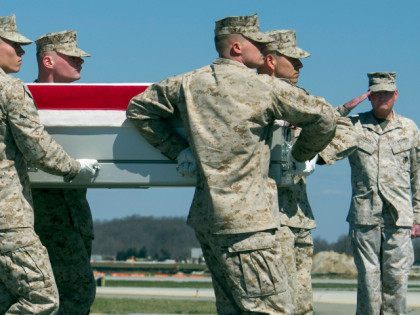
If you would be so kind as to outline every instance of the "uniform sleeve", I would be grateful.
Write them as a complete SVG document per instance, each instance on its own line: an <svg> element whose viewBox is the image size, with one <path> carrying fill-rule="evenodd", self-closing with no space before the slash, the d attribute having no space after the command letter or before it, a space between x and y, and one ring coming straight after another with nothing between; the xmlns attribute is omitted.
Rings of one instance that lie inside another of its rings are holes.
<svg viewBox="0 0 420 315"><path fill-rule="evenodd" d="M165 80L157 84L153 84L144 92L136 96L130 101L126 114L142 135L148 142L161 151L164 155L173 160L177 158L178 154L184 149L188 147L188 142L178 134L173 126L169 121L172 118L174 118L177 110L176 105L181 99L181 77L173 77Z"/></svg>
<svg viewBox="0 0 420 315"><path fill-rule="evenodd" d="M344 117L336 117L336 122L337 126L336 131L334 137L328 145L319 154L320 159L326 164L330 165L334 163L339 160L346 158L356 150L358 145L358 135L356 129L353 125L352 121L348 118Z"/></svg>
<svg viewBox="0 0 420 315"><path fill-rule="evenodd" d="M416 147L412 149L411 178L412 201L414 216L414 224L420 224L420 179L420 135L417 128L415 134L417 141Z"/></svg>
<svg viewBox="0 0 420 315"><path fill-rule="evenodd" d="M337 107L336 106L336 110L339 115L343 117L345 117L349 115L351 111L351 110L342 105Z"/></svg>
<svg viewBox="0 0 420 315"><path fill-rule="evenodd" d="M335 111L324 99L315 97L298 88L274 78L272 80L274 87L273 91L275 100L274 114L276 118L285 120L302 129L300 135L292 149L292 156L298 161L304 161L312 159L317 153L324 149L334 136L336 126Z"/></svg>
<svg viewBox="0 0 420 315"><path fill-rule="evenodd" d="M65 176L66 179L71 179L80 171L80 164L69 156L59 144L45 131L44 127L40 121L36 107L30 94L26 91L22 82L18 80L6 85L5 89L7 114L12 134L17 146L23 155L25 160L45 171L52 174Z"/></svg>

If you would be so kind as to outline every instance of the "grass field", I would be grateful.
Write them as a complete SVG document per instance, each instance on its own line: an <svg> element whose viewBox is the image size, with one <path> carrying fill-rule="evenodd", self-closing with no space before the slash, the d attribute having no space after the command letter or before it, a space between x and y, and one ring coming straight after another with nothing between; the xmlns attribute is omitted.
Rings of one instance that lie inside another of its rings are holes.
<svg viewBox="0 0 420 315"><path fill-rule="evenodd" d="M114 298L111 299L107 298L96 298L91 310L92 313L116 314L131 313L139 313L172 314L216 314L216 310L214 301L202 301L180 300L150 299L134 299L120 298L122 299Z"/></svg>

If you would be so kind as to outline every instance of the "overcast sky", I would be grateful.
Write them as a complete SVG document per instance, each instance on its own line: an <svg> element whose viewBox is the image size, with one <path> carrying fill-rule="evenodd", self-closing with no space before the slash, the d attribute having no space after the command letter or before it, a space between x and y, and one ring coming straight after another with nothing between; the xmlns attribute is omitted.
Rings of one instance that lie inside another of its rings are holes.
<svg viewBox="0 0 420 315"><path fill-rule="evenodd" d="M260 0L162 1L122 0L117 1L81 0L64 1L58 0L29 1L25 0L0 0L0 15L16 14L19 31L34 40L44 33L69 29L78 31L79 46L93 55L85 61L81 82L153 82L209 64L216 56L213 43L214 21L229 15L246 15L258 13L262 30L289 29L297 30L298 45L312 54L310 58L303 60L304 65L299 84L313 94L325 97L332 105L339 105L368 89L366 72L379 71L396 71L400 97L396 105L397 112L412 118L418 125L420 114L420 94L419 83L420 65L419 56L420 2L415 0L397 1L347 1L343 0L301 1ZM88 195L95 219L107 219L134 214L161 216L186 216L191 201L193 189L155 188L142 190L90 189ZM351 196L348 161L343 161L332 167L319 167L309 180L309 196L319 225L313 234L332 241L349 230L345 221ZM23 70L16 75L28 83L36 78L35 45L26 46ZM369 103L365 101L355 112L370 110Z"/></svg>

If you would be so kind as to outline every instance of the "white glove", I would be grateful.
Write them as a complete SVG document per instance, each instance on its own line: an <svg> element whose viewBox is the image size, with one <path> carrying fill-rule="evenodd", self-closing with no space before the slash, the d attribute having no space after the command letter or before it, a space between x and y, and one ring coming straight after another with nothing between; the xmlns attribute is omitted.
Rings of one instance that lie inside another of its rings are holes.
<svg viewBox="0 0 420 315"><path fill-rule="evenodd" d="M197 168L195 159L192 153L191 148L186 148L180 152L177 158L178 165L177 168L178 173L183 176L190 177L195 177Z"/></svg>
<svg viewBox="0 0 420 315"><path fill-rule="evenodd" d="M294 159L293 156L291 157L294 165L294 174L298 176L306 177L313 173L315 169L316 163L318 159L318 155L317 154L314 158L308 161L303 162L299 162Z"/></svg>
<svg viewBox="0 0 420 315"><path fill-rule="evenodd" d="M74 177L73 182L74 180L79 181L89 181L95 177L100 168L98 161L94 159L77 159L77 160L80 164L81 168L78 174Z"/></svg>

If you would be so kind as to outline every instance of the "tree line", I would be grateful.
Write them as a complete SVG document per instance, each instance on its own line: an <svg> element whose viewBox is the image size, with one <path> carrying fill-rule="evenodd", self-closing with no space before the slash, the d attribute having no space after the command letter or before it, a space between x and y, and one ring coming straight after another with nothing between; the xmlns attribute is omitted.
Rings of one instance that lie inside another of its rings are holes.
<svg viewBox="0 0 420 315"><path fill-rule="evenodd" d="M117 257L118 260L125 260L132 257L159 260L172 259L180 261L190 258L191 254L191 248L199 246L194 233L193 229L186 225L186 219L182 217L162 217L160 218L134 215L125 218L102 221L96 219L94 223L95 237L93 244L93 254Z"/></svg>
<svg viewBox="0 0 420 315"><path fill-rule="evenodd" d="M159 260L172 259L179 261L189 259L191 254L191 248L196 247L200 247L195 237L193 229L186 225L186 219L182 217L147 217L136 215L128 217L110 220L96 220L94 223L95 235L95 239L93 243L93 253L101 255L112 256L119 260L125 260L133 257L139 258ZM351 241L348 235L342 235L334 242L329 242L319 237L314 238L314 252L315 254L321 251L332 251L352 255ZM420 239L415 239L413 243L415 254L415 261L420 265Z"/></svg>

